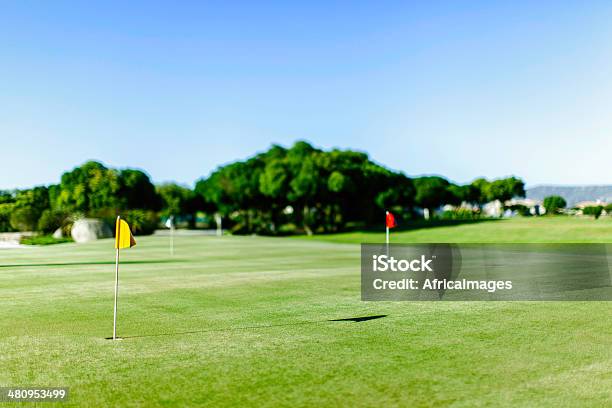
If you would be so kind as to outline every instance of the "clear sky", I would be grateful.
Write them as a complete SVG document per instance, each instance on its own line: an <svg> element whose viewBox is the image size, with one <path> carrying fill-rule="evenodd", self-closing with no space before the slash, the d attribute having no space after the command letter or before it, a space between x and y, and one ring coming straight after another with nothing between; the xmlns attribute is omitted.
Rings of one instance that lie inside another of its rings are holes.
<svg viewBox="0 0 612 408"><path fill-rule="evenodd" d="M460 183L479 177L521 176L529 184L612 184L612 2L501 1L397 2L373 1L187 2L116 2L11 1L0 3L0 189L58 182L61 173L91 158L112 166L143 168L157 182L175 180L189 185L221 164L244 158L277 142L286 146L301 138L321 147L352 148L368 152L374 160L410 175L440 174Z"/></svg>

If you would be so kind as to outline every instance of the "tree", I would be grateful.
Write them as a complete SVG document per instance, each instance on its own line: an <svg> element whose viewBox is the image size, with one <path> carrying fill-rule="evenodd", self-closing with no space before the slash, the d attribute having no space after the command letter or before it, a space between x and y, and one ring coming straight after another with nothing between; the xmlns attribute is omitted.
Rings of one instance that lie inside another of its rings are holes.
<svg viewBox="0 0 612 408"><path fill-rule="evenodd" d="M231 219L234 224L234 232L257 232L262 229L261 225L261 217L257 217L264 211L267 204L266 197L260 192L259 185L260 178L264 165L264 159L259 155L243 162L236 162L218 168L206 179L200 179L196 184L195 190L201 197L203 202L209 209Z"/></svg>
<svg viewBox="0 0 612 408"><path fill-rule="evenodd" d="M342 229L348 222L356 225L372 223L388 210L392 209L399 214L412 203L413 190L411 180L402 174L393 172L371 161L366 153L347 150L335 149L328 152L322 151L317 153L317 157L320 175L323 182L320 189L318 206L323 209L322 226L325 231L336 231ZM327 183L324 182L327 177Z"/></svg>
<svg viewBox="0 0 612 408"><path fill-rule="evenodd" d="M315 229L317 214L316 204L321 194L323 177L320 173L319 161L317 157L320 151L314 148L309 144L305 142L297 142L287 153L287 163L291 176L289 187L288 198L296 211L296 216L307 234L312 235Z"/></svg>
<svg viewBox="0 0 612 408"><path fill-rule="evenodd" d="M411 211L414 204L415 188L413 180L401 173L399 174L386 174L380 178L385 181L374 182L368 181L367 184L376 186L379 182L383 184L375 196L375 202L380 210L393 210L399 214Z"/></svg>
<svg viewBox="0 0 612 408"><path fill-rule="evenodd" d="M12 203L15 201L14 192L5 190L0 190L0 204L3 204Z"/></svg>
<svg viewBox="0 0 612 408"><path fill-rule="evenodd" d="M478 178L473 181L470 185L471 190L470 197L470 202L477 205L481 207L485 204L491 201L490 187L491 183L484 178Z"/></svg>
<svg viewBox="0 0 612 408"><path fill-rule="evenodd" d="M414 185L416 190L415 203L420 207L428 210L430 215L434 214L435 209L447 203L451 195L450 194L448 189L449 183L446 179L436 176L414 178Z"/></svg>
<svg viewBox="0 0 612 408"><path fill-rule="evenodd" d="M11 215L14 209L14 204L10 203L4 203L0 205L0 232L10 232L15 231L11 224Z"/></svg>
<svg viewBox="0 0 612 408"><path fill-rule="evenodd" d="M271 152L266 159L266 163L259 177L259 190L269 204L269 214L272 232L276 232L283 217L283 211L289 204L288 196L290 176L286 160L286 153L285 149L276 147L275 151Z"/></svg>
<svg viewBox="0 0 612 408"><path fill-rule="evenodd" d="M483 204L493 199L505 200L517 196L524 195L524 186L521 180L513 177L490 182L484 179L479 179L468 185L455 185L440 177L422 177L413 179L375 163L364 152L335 149L327 151L316 148L304 141L299 141L289 148L274 145L269 150L242 161L238 161L219 167L207 177L197 180L194 193L202 200L202 206L208 214L219 213L228 219L231 230L235 233L277 233L281 227L301 230L308 234L341 230L349 225L356 226L371 225L383 216L385 210L392 210L400 216L411 216L416 205L432 212L437 208L447 203L457 205L463 202Z"/></svg>
<svg viewBox="0 0 612 408"><path fill-rule="evenodd" d="M190 227L195 227L195 223L196 213L199 209L204 207L201 202L201 198L192 190L187 187L172 183L168 183L157 186L156 190L162 201L162 209L161 214L166 217L173 216L186 218Z"/></svg>
<svg viewBox="0 0 612 408"><path fill-rule="evenodd" d="M235 232L253 233L275 233L283 223L302 230L309 234L319 231L338 231L348 224L371 223L386 209L410 210L414 202L414 187L411 179L400 173L393 172L371 161L366 153L337 149L326 151L315 148L306 142L298 141L289 149L276 146L245 161L236 162L218 168L207 178L203 178L196 183L196 192L213 211L229 216L236 225L231 229Z"/></svg>
<svg viewBox="0 0 612 408"><path fill-rule="evenodd" d="M543 205L546 210L546 213L551 215L559 213L561 209L565 208L567 204L565 199L560 196L554 195L545 197L543 201Z"/></svg>
<svg viewBox="0 0 612 408"><path fill-rule="evenodd" d="M189 197L192 193L190 189L174 183L165 183L156 187L157 193L161 198L162 202L162 215L166 217L173 216L179 216L185 213L185 204Z"/></svg>
<svg viewBox="0 0 612 408"><path fill-rule="evenodd" d="M138 209L153 211L158 211L161 207L161 200L149 178L144 172L134 169L128 169L118 170L109 168L98 162L90 161L62 175L59 186L50 186L49 195L52 199L52 207L57 210L82 213L88 215L101 215L114 216L119 211Z"/></svg>
<svg viewBox="0 0 612 408"><path fill-rule="evenodd" d="M515 177L510 177L508 178L493 180L488 187L487 196L488 194L489 201L498 200L502 203L515 197L525 197L525 191L523 181Z"/></svg>
<svg viewBox="0 0 612 408"><path fill-rule="evenodd" d="M118 194L117 205L119 209L139 209L157 211L161 209L161 199L157 193L155 187L150 180L149 176L140 170L130 169L124 169L119 172L118 179L118 183L119 187L117 193Z"/></svg>
<svg viewBox="0 0 612 408"><path fill-rule="evenodd" d="M10 232L14 230L10 222L10 218L13 211L15 198L14 197L14 192L10 191L0 190L0 232Z"/></svg>
<svg viewBox="0 0 612 408"><path fill-rule="evenodd" d="M447 187L448 195L448 204L457 206L464 202L469 203L475 202L473 201L477 199L477 193L474 187L470 185L462 185L451 184Z"/></svg>
<svg viewBox="0 0 612 408"><path fill-rule="evenodd" d="M603 210L603 206L588 206L582 209L582 211L583 215L587 215L594 216L595 219L598 219L601 215Z"/></svg>
<svg viewBox="0 0 612 408"><path fill-rule="evenodd" d="M44 211L49 208L49 200L48 187L40 186L30 189L17 191L14 197L14 201L10 217L10 223L13 228L20 231L37 231L38 221Z"/></svg>
<svg viewBox="0 0 612 408"><path fill-rule="evenodd" d="M119 172L115 170L106 168L103 164L93 161L89 161L81 166L63 174L61 178L60 187L60 192L57 196L54 208L71 212L80 212L86 214L96 210L111 209L117 209L121 207L120 200L119 191L121 187L119 180Z"/></svg>

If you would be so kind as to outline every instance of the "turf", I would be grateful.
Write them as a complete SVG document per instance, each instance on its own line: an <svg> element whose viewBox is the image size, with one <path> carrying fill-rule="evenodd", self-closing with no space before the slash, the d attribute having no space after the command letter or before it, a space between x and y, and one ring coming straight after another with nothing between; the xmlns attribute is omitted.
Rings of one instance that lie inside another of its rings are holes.
<svg viewBox="0 0 612 408"><path fill-rule="evenodd" d="M114 255L111 241L105 240L89 244L70 244L0 251L0 385L25 386L70 386L70 401L60 406L428 406L552 406L599 407L612 405L612 302L360 302L359 297L359 250L358 245L282 238L234 237L176 237L176 256L169 257L166 237L139 237L137 247L122 251L119 333L125 340L115 342L103 339L112 334ZM385 315L356 322L345 319ZM489 234L489 223L477 224Z"/></svg>
<svg viewBox="0 0 612 408"><path fill-rule="evenodd" d="M612 217L603 217L596 220L591 217L581 218L577 217L555 216L553 217L518 217L510 219L494 220L488 220L461 223L456 221L431 223L432 227L427 228L427 223L420 222L415 225L407 223L396 229L391 230L391 243L437 243L441 242L456 243L612 243ZM310 237L300 236L294 238L301 239L313 239L334 242L361 243L366 242L384 242L384 230L376 232L369 231L363 232L354 232L324 235L318 235Z"/></svg>

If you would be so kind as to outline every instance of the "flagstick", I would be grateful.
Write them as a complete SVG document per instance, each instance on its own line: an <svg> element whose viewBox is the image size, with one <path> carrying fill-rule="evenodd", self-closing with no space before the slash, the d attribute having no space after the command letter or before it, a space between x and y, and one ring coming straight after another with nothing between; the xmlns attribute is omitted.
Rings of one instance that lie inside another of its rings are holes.
<svg viewBox="0 0 612 408"><path fill-rule="evenodd" d="M119 260L119 249L116 249L116 265L115 286L114 307L114 313L113 334L113 340L116 340L116 331L117 313L117 309L118 287L118 282Z"/></svg>
<svg viewBox="0 0 612 408"><path fill-rule="evenodd" d="M174 223L171 224L170 233L170 252L171 256L174 256Z"/></svg>
<svg viewBox="0 0 612 408"><path fill-rule="evenodd" d="M116 268L115 281L114 304L114 308L113 331L113 340L116 340L116 333L117 311L118 285L119 258L119 248L116 248ZM119 241L120 228L116 228L116 242L120 242ZM120 218L118 215L117 220L118 224Z"/></svg>
<svg viewBox="0 0 612 408"><path fill-rule="evenodd" d="M216 214L215 215L215 221L217 225L217 233L216 231L217 236L222 236L222 217L218 213Z"/></svg>
<svg viewBox="0 0 612 408"><path fill-rule="evenodd" d="M386 233L386 250L387 258L389 255L389 226L388 226L386 218L385 217ZM388 216L389 212L387 210L386 212L386 216Z"/></svg>

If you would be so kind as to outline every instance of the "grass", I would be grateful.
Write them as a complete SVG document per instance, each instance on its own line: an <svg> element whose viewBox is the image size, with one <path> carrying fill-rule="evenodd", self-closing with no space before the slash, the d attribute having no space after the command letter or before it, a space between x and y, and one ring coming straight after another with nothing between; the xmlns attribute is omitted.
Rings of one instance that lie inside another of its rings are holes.
<svg viewBox="0 0 612 408"><path fill-rule="evenodd" d="M22 237L20 243L24 245L49 245L70 242L74 241L70 238L55 238L50 235L37 235L31 236Z"/></svg>
<svg viewBox="0 0 612 408"><path fill-rule="evenodd" d="M0 386L70 386L70 401L60 406L386 406L532 406L599 407L612 405L612 304L608 302L365 302L359 301L359 246L350 244L283 238L239 237L176 237L176 256L169 258L167 237L141 237L136 247L122 252L119 331L124 341L105 340L112 332L114 253L111 240L85 244L67 244L0 251ZM529 224L513 220L406 232L394 234L394 239L449 238L452 230L465 240L477 239L473 228L481 228L481 240L493 233L511 240L508 231L522 231ZM569 221L579 232L576 239L606 239L607 233L599 226L612 223ZM541 235L555 237L547 228L573 229L561 221L535 220ZM358 322L329 320L385 314L383 318ZM359 235L324 236L324 239L357 240ZM492 228L505 228L506 234L495 232Z"/></svg>
<svg viewBox="0 0 612 408"><path fill-rule="evenodd" d="M454 221L433 223L431 228L423 228L423 223L418 223L414 229L409 226L391 230L391 243L434 243L438 242L457 243L612 243L612 217L603 217L597 220L589 217L582 218L576 217L555 216L553 217L518 217L510 219L474 221L463 223ZM331 242L357 243L368 242L384 242L384 229L378 232L367 231L343 233L308 237L300 235L299 239L313 239Z"/></svg>

